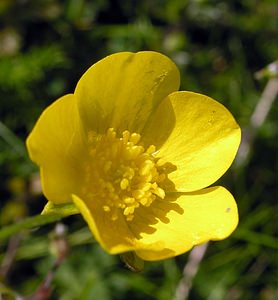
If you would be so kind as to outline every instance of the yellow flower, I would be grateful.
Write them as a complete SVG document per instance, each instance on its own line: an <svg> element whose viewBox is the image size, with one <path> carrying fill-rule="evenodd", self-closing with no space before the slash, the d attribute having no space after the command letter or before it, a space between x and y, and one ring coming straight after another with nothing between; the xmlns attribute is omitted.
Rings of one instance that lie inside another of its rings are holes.
<svg viewBox="0 0 278 300"><path fill-rule="evenodd" d="M238 222L237 207L232 195L222 186L208 187L224 174L231 164L236 154L240 141L240 129L232 116L224 106L209 97L191 92L179 91L179 72L173 62L162 54L147 51L135 53L124 52L111 55L98 62L86 71L79 81L73 94L66 95L57 100L43 112L27 140L27 146L31 159L40 166L41 176L44 194L51 203L58 204L73 202L77 206L90 228L95 238L108 253L115 254L133 251L143 260L158 260L178 255L189 250L195 245L211 240L225 239L234 230Z"/></svg>

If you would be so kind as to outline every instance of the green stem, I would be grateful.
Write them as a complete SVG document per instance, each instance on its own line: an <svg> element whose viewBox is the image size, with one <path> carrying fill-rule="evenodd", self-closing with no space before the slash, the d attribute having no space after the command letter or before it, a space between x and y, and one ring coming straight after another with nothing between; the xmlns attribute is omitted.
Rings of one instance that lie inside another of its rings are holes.
<svg viewBox="0 0 278 300"><path fill-rule="evenodd" d="M0 241L8 238L12 235L17 233L25 229L31 229L43 225L55 222L61 219L70 215L77 214L80 212L77 209L73 204L69 203L70 204L55 205L52 203L48 202L45 207L41 215L36 215L22 220L14 224L5 227L0 230Z"/></svg>
<svg viewBox="0 0 278 300"><path fill-rule="evenodd" d="M0 230L0 241L8 238L12 235L17 233L25 229L29 229L50 223L60 220L63 216L64 215L57 214L54 214L50 215L38 215L31 217L25 219L14 224L7 226Z"/></svg>

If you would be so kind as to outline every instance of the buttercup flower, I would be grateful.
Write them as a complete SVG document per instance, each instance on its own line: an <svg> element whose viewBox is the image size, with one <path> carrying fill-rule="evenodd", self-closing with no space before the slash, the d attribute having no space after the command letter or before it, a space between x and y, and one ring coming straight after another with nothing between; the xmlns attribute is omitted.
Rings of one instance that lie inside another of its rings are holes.
<svg viewBox="0 0 278 300"><path fill-rule="evenodd" d="M73 94L65 95L56 101L43 112L27 140L27 146L31 159L39 165L44 195L52 204L74 203L88 224L95 238L108 253L115 254L133 251L143 260L157 260L179 255L189 250L195 245L211 240L220 240L230 235L237 225L238 219L237 207L232 195L222 186L209 187L226 172L235 157L240 141L240 129L233 117L225 107L209 97L191 92L179 91L179 73L174 63L162 54L147 51L135 53L122 52L111 55L98 62L86 71L79 81Z"/></svg>

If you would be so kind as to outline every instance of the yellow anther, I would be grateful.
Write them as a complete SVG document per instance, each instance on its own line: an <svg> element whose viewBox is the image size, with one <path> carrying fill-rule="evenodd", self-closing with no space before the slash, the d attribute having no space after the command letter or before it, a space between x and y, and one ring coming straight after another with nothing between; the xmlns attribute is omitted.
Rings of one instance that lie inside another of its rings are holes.
<svg viewBox="0 0 278 300"><path fill-rule="evenodd" d="M144 191L140 190L135 190L131 192L133 193L132 194L134 198L138 199L142 198L145 194Z"/></svg>
<svg viewBox="0 0 278 300"><path fill-rule="evenodd" d="M128 167L124 173L123 176L124 177L130 180L134 177L135 173L134 169L129 167Z"/></svg>
<svg viewBox="0 0 278 300"><path fill-rule="evenodd" d="M151 170L154 166L154 163L150 160L146 160L143 165L139 172L141 174L139 175L145 176L149 174Z"/></svg>
<svg viewBox="0 0 278 300"><path fill-rule="evenodd" d="M145 181L147 182L151 182L153 179L153 177L151 173L150 173L146 176L145 177Z"/></svg>
<svg viewBox="0 0 278 300"><path fill-rule="evenodd" d="M137 144L140 140L141 137L140 134L134 133L132 133L129 139L129 141L133 143L133 144Z"/></svg>
<svg viewBox="0 0 278 300"><path fill-rule="evenodd" d="M150 154L154 153L156 150L155 146L154 145L150 145L152 146L149 146L146 152Z"/></svg>
<svg viewBox="0 0 278 300"><path fill-rule="evenodd" d="M163 159L158 159L158 162L157 160L156 165L159 167L161 167L166 163L161 160Z"/></svg>
<svg viewBox="0 0 278 300"><path fill-rule="evenodd" d="M152 184L148 182L147 183L143 183L138 186L138 189L140 189L145 192L149 190L152 186Z"/></svg>
<svg viewBox="0 0 278 300"><path fill-rule="evenodd" d="M131 204L135 202L135 199L131 197L126 197L128 198L124 198L124 202L127 204Z"/></svg>
<svg viewBox="0 0 278 300"><path fill-rule="evenodd" d="M152 193L153 192L149 190L145 192L145 197L149 198L150 196L151 198Z"/></svg>
<svg viewBox="0 0 278 300"><path fill-rule="evenodd" d="M126 148L125 153L124 151L125 157L128 160L133 160L137 158L140 154L144 152L144 148L142 146L138 146L136 145L134 146L133 146Z"/></svg>
<svg viewBox="0 0 278 300"><path fill-rule="evenodd" d="M120 186L122 190L126 190L129 185L129 183L128 179L125 178L121 180L120 185Z"/></svg>
<svg viewBox="0 0 278 300"><path fill-rule="evenodd" d="M122 137L117 137L116 131L110 127L105 135L97 135L93 132L88 134L88 143L91 148L89 149L90 159L90 163L84 167L86 176L85 180L86 188L82 189L83 193L90 196L90 201L101 201L103 211L107 212L111 219L115 221L119 218L119 214L123 215L127 221L132 221L136 213L136 209L141 206L150 206L158 197L162 199L165 197L165 192L159 185L167 176L164 172L163 163L159 168L157 160L154 156L156 149L154 145L150 145L147 150L139 143L141 138L140 134L136 133L131 133L127 130L122 133Z"/></svg>
<svg viewBox="0 0 278 300"><path fill-rule="evenodd" d="M109 139L113 139L111 140L115 139L116 135L116 133L113 128L109 128L107 131L107 138Z"/></svg>
<svg viewBox="0 0 278 300"><path fill-rule="evenodd" d="M127 207L125 208L123 213L124 213L125 216L129 215L134 213L134 208L132 205L131 207Z"/></svg>
<svg viewBox="0 0 278 300"><path fill-rule="evenodd" d="M151 183L153 184L151 185L153 189L156 189L158 186L156 182L153 182L155 183Z"/></svg>
<svg viewBox="0 0 278 300"><path fill-rule="evenodd" d="M158 187L157 187L153 193L155 194L162 199L166 198L165 197L165 192L162 188Z"/></svg>
<svg viewBox="0 0 278 300"><path fill-rule="evenodd" d="M130 132L126 130L126 132L125 130L122 134L122 139L124 143L127 143L129 139L130 135Z"/></svg>
<svg viewBox="0 0 278 300"><path fill-rule="evenodd" d="M140 199L140 203L144 206L146 206L147 202L148 204L148 199L145 197Z"/></svg>

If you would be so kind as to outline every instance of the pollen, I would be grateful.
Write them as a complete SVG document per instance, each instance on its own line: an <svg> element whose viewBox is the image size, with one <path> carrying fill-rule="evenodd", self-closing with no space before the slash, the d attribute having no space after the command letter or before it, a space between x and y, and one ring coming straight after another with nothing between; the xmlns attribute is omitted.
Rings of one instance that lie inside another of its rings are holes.
<svg viewBox="0 0 278 300"><path fill-rule="evenodd" d="M130 133L126 129L119 138L114 128L110 128L104 135L98 136L91 132L88 134L89 154L89 159L85 168L86 176L84 192L89 201L95 201L101 206L104 213L110 215L111 220L117 220L121 215L128 221L132 221L136 213L136 209L140 207L149 207L157 198L164 199L165 192L160 184L167 178L166 170L157 164L158 160L155 155L157 153L154 145L150 145L145 149L143 143L141 143L141 136L137 133Z"/></svg>

